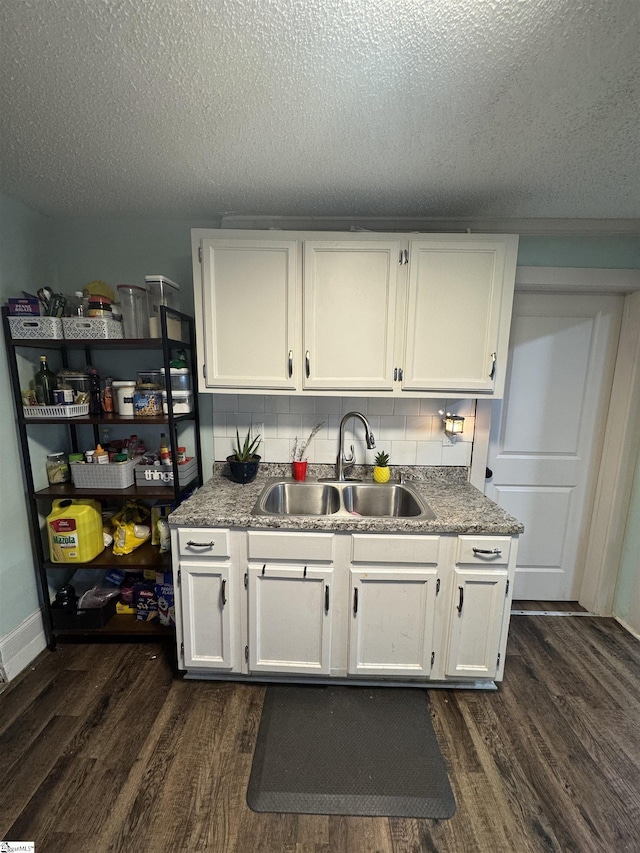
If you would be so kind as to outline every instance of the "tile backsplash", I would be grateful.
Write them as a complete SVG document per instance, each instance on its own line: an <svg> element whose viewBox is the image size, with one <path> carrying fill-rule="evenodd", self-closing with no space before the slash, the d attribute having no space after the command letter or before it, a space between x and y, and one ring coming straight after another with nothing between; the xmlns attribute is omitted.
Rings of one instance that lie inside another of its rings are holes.
<svg viewBox="0 0 640 853"><path fill-rule="evenodd" d="M372 464L378 450L390 453L390 464L470 466L475 424L475 399L420 399L280 396L231 394L215 394L213 401L213 431L215 460L222 461L234 451L236 427L243 441L249 428L254 435L261 434L263 439L258 452L265 462L291 462L294 443L306 440L313 428L321 421L324 425L311 442L306 457L310 462L332 464L337 456L340 420L349 411L361 412L368 419L376 441L376 450L367 450L362 423L354 420L346 425L345 446L354 445L357 462ZM463 434L452 440L446 438L439 410L463 416L465 421Z"/></svg>

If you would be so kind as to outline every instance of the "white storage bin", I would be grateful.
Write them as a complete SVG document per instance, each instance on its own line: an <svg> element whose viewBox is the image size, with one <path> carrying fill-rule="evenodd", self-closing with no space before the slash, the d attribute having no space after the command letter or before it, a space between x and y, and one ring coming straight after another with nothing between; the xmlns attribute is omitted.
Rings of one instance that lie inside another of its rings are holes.
<svg viewBox="0 0 640 853"><path fill-rule="evenodd" d="M70 463L71 477L75 488L108 489L124 489L134 485L134 469L138 459L132 459L121 462L102 464L75 462Z"/></svg>
<svg viewBox="0 0 640 853"><path fill-rule="evenodd" d="M72 317L68 318L62 318L65 339L123 339L122 323L111 318L93 318Z"/></svg>
<svg viewBox="0 0 640 853"><path fill-rule="evenodd" d="M173 414L188 414L193 411L192 396L192 391L172 390ZM168 414L168 399L167 390L162 390L163 406L163 410L165 414Z"/></svg>
<svg viewBox="0 0 640 853"><path fill-rule="evenodd" d="M21 316L19 317L9 317L9 324L11 332L12 339L61 339L64 337L63 330L63 318L41 316Z"/></svg>

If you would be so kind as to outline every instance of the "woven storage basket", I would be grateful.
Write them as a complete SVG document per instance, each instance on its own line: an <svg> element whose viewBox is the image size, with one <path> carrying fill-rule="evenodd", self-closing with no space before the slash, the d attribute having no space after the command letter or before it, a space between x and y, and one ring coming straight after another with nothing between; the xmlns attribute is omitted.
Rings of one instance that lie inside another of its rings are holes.
<svg viewBox="0 0 640 853"><path fill-rule="evenodd" d="M23 409L25 418L49 418L53 417L70 418L84 416L88 415L89 403L85 404L58 405L44 406L24 406Z"/></svg>
<svg viewBox="0 0 640 853"><path fill-rule="evenodd" d="M70 464L71 475L73 483L76 488L111 489L123 489L134 485L134 467L137 460L132 459L125 462L120 462L104 464L75 462Z"/></svg>

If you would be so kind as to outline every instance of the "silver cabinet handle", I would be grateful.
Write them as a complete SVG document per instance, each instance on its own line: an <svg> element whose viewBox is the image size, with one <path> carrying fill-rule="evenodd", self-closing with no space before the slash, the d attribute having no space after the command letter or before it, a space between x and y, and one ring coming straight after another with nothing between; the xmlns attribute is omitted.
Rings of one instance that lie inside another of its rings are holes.
<svg viewBox="0 0 640 853"><path fill-rule="evenodd" d="M496 364L497 356L496 352L492 352L494 353L491 353L492 364L491 369L489 376L490 379L494 379L496 370Z"/></svg>
<svg viewBox="0 0 640 853"><path fill-rule="evenodd" d="M309 351L306 351L305 356L305 361L306 377L309 378L310 376L310 355Z"/></svg>
<svg viewBox="0 0 640 853"><path fill-rule="evenodd" d="M394 375L393 377L394 381L397 381L398 377L398 367L394 368Z"/></svg>
<svg viewBox="0 0 640 853"><path fill-rule="evenodd" d="M403 380L403 370L404 369L400 368L398 370L398 380L401 381Z"/></svg>
<svg viewBox="0 0 640 853"><path fill-rule="evenodd" d="M189 547L201 547L205 548L212 547L216 544L213 540L208 542L197 542L190 540L185 544Z"/></svg>
<svg viewBox="0 0 640 853"><path fill-rule="evenodd" d="M473 547L472 549L474 554L489 555L496 555L498 556L502 554L502 550L498 548L492 549L482 549Z"/></svg>
<svg viewBox="0 0 640 853"><path fill-rule="evenodd" d="M289 378L291 378L293 374L293 351L291 350L289 351L288 360L288 374Z"/></svg>

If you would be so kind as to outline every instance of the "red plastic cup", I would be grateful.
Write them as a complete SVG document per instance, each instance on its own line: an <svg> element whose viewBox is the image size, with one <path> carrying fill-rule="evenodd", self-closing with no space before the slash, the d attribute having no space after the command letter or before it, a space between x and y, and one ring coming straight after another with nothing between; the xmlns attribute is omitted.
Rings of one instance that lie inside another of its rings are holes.
<svg viewBox="0 0 640 853"><path fill-rule="evenodd" d="M292 461L293 476L294 480L298 481L302 481L306 480L307 461Z"/></svg>

